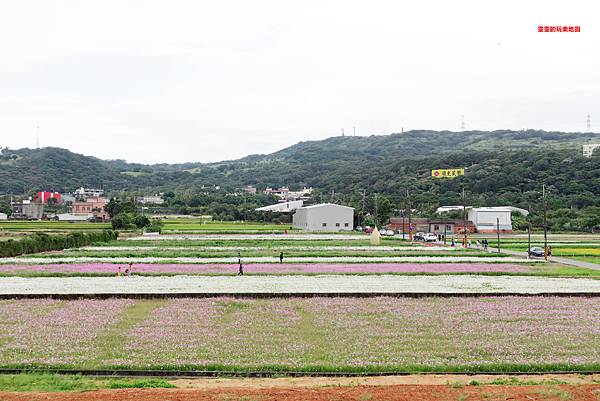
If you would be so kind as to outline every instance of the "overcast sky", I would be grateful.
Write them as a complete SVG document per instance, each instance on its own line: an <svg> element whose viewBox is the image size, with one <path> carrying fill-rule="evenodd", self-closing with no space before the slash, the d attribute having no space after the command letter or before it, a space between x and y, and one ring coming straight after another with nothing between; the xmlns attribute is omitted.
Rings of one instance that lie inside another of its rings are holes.
<svg viewBox="0 0 600 401"><path fill-rule="evenodd" d="M150 163L195 161L204 162L236 158L255 153L268 153L298 142L338 135L343 127L350 136L355 125L357 135L386 134L414 129L459 130L462 114L467 129L494 130L532 128L549 130L586 131L586 114L592 115L592 131L600 128L600 1L396 1L259 0L219 1L6 0L0 3L0 147L35 147L36 129L39 125L40 146L57 146L97 157ZM537 33L538 25L581 26L581 33Z"/></svg>

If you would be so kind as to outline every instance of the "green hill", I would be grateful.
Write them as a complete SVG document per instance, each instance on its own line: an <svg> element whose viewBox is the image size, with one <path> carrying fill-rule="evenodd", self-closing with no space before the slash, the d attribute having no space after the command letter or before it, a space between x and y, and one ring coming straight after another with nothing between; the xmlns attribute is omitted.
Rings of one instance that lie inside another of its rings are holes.
<svg viewBox="0 0 600 401"><path fill-rule="evenodd" d="M543 181L555 181L558 188L562 179L567 186L579 181L579 192L594 192L593 186L600 187L588 171L596 172L598 159L582 159L581 144L589 142L600 142L600 134L535 131L475 131L459 132L419 130L396 134L364 137L334 137L323 140L302 142L268 155L252 155L241 159L208 164L198 163L144 165L117 160L103 160L57 148L2 150L0 154L0 193L28 193L42 189L60 191L71 191L78 186L101 187L107 190L174 191L184 188L217 185L230 190L249 184L260 187L285 185L293 187L307 185L326 192L353 193L361 189L383 193L394 194L401 188L412 186L434 193L466 183L479 193L491 193L513 187L522 191L539 185ZM428 175L431 168L468 167L468 176L449 182L433 182Z"/></svg>

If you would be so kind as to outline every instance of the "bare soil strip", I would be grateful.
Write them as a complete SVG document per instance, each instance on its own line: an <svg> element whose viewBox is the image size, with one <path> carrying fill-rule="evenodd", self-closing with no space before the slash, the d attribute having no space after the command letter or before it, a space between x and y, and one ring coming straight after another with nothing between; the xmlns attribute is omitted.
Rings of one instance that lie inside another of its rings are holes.
<svg viewBox="0 0 600 401"><path fill-rule="evenodd" d="M345 400L372 401L457 400L467 401L482 400L545 401L597 401L600 393L600 384L592 385L537 385L511 386L495 385L473 386L447 385L411 385L365 386L296 387L252 389L248 388L228 388L208 390L190 389L146 389L104 390L70 393L0 393L0 401L131 401L135 400L156 401L204 401L208 400L231 401L285 401L289 400L340 401Z"/></svg>
<svg viewBox="0 0 600 401"><path fill-rule="evenodd" d="M346 386L378 386L401 385L432 385L459 384L466 385L471 382L475 381L481 384L504 380L517 380L522 383L527 382L546 383L557 382L576 385L587 384L600 384L600 373L588 375L570 374L508 375L495 375L477 374L473 375L459 374L419 374L396 376L341 377L291 377L269 378L191 378L170 380L170 382L180 388L209 390L223 388L280 388L303 387Z"/></svg>

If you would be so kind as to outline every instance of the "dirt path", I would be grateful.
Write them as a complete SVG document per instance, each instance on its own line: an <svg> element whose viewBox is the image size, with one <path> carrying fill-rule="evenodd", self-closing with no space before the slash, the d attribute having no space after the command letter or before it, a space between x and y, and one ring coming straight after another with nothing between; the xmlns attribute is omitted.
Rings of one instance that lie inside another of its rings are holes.
<svg viewBox="0 0 600 401"><path fill-rule="evenodd" d="M169 381L179 388L186 389L198 389L207 390L223 388L242 388L246 389L269 388L319 387L332 386L377 386L400 385L442 385L453 384L466 385L473 381L483 384L491 383L496 380L517 380L521 382L533 382L537 383L550 382L578 385L583 384L600 384L600 374L590 375L569 374L525 375L518 376L500 375L436 375L432 374L422 375L416 375L392 376L355 377L305 377L257 378L205 378L177 379Z"/></svg>
<svg viewBox="0 0 600 401"><path fill-rule="evenodd" d="M600 396L600 384L594 385L582 385L488 386L409 385L373 386L352 386L275 388L251 389L229 388L206 390L193 389L187 390L178 389L106 390L72 393L0 393L0 401L131 401L135 400L154 401L205 401L209 400L228 401L289 401L293 400L338 401L354 400L359 401L431 401L435 400L470 401L482 400L491 401L505 400L518 401L598 401Z"/></svg>

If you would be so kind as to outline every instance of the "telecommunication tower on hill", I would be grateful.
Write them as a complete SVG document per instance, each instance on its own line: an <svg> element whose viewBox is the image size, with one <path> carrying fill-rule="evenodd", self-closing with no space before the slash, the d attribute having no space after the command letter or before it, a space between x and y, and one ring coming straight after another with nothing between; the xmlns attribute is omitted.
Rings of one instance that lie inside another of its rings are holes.
<svg viewBox="0 0 600 401"><path fill-rule="evenodd" d="M466 130L465 129L464 115L461 115L461 124L460 126L462 131Z"/></svg>
<svg viewBox="0 0 600 401"><path fill-rule="evenodd" d="M40 145L39 144L39 126L36 126L36 149L39 149Z"/></svg>
<svg viewBox="0 0 600 401"><path fill-rule="evenodd" d="M587 116L587 132L591 132L591 117L589 113Z"/></svg>

